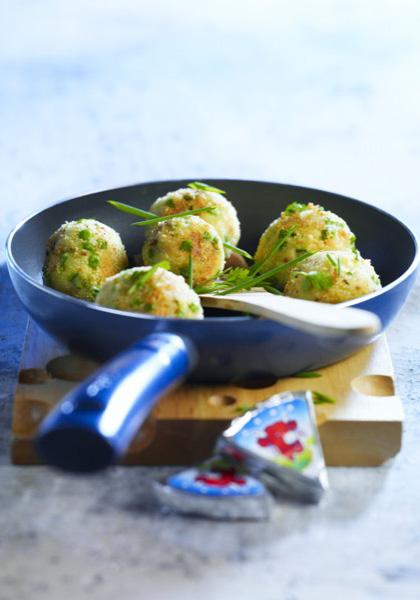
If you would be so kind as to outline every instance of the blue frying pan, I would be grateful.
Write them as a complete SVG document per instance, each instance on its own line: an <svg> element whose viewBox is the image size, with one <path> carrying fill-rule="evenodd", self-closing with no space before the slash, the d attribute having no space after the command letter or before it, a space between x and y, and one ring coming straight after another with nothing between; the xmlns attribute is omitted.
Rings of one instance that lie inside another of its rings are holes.
<svg viewBox="0 0 420 600"><path fill-rule="evenodd" d="M106 201L112 199L147 209L157 197L187 184L189 179L141 184L95 193L67 200L37 213L16 226L7 240L7 258L10 275L17 294L26 309L39 326L66 344L71 350L108 363L62 402L43 422L38 439L38 448L46 462L71 471L93 471L114 462L124 451L156 400L188 375L190 382L213 384L230 383L247 387L269 385L280 377L304 370L317 369L345 358L373 339L365 336L320 336L302 329L295 329L270 320L258 319L236 313L208 309L204 321L161 318L141 314L120 312L70 297L42 285L42 267L47 239L63 222L83 218L96 218L119 231L131 258L140 253L143 231L131 226L132 218L113 209ZM212 185L225 190L229 199L237 208L242 227L241 247L253 252L264 229L292 201L317 203L342 216L357 236L357 244L363 256L371 258L383 284L381 291L344 304L368 310L378 315L384 331L403 304L413 283L419 260L417 244L413 233L400 221L384 211L354 199L314 189L271 183L236 180L206 180Z"/></svg>

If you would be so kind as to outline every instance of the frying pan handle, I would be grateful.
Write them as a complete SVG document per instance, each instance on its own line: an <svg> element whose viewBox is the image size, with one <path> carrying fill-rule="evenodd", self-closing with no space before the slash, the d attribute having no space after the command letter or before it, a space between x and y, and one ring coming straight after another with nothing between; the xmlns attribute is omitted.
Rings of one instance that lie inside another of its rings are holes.
<svg viewBox="0 0 420 600"><path fill-rule="evenodd" d="M48 464L71 472L93 472L106 467L121 457L158 399L170 389L180 383L195 364L196 354L191 344L182 337L167 333L157 333L145 337L109 361L84 382L65 396L58 406L48 414L38 430L36 445L39 454Z"/></svg>

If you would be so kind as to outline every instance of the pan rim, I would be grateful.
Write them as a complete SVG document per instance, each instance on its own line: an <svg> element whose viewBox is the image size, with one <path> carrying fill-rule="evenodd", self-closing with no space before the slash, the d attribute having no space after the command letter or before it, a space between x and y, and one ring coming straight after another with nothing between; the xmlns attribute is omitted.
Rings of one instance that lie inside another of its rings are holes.
<svg viewBox="0 0 420 600"><path fill-rule="evenodd" d="M7 261L10 267L30 285L45 293L57 298L83 307L91 310L139 319L152 321L161 320L176 322L203 323L207 322L246 321L254 320L254 318L245 315L217 317L208 317L204 319L188 319L154 316L136 312L122 311L98 305L88 301L76 298L53 289L41 284L23 270L17 262L13 254L12 247L13 240L18 231L33 218L54 207L84 197L123 188L129 188L138 186L180 184L196 180L194 178L185 178L181 179L157 180L129 184L110 189L101 189L88 192L75 196L69 196L55 202L39 211L35 211L17 223L8 234L5 245ZM419 243L415 234L405 222L379 207L354 198L326 190L293 184L270 181L226 178L200 177L205 181L211 183L222 181L245 184L269 185L295 188L333 196L338 196L357 204L374 210L397 222L406 232L413 242L415 253L412 261L408 268L396 279L377 291L352 300L336 304L338 308L342 307L357 306L367 301L381 296L390 291L412 275L419 266L420 260Z"/></svg>

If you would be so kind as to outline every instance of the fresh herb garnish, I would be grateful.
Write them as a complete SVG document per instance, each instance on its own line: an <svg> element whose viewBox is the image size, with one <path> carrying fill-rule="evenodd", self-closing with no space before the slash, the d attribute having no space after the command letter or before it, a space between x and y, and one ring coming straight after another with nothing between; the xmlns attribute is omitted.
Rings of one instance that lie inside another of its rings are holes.
<svg viewBox="0 0 420 600"><path fill-rule="evenodd" d="M216 207L205 207L194 209L172 214L171 215L159 216L154 215L153 218L148 218L145 220L133 223L132 225L141 227L146 226L150 226L158 224L158 223L174 219L198 214L206 212L209 213L213 213Z"/></svg>
<svg viewBox="0 0 420 600"><path fill-rule="evenodd" d="M264 289L269 292L275 295L283 295L281 291L278 289L268 284L264 284Z"/></svg>
<svg viewBox="0 0 420 600"><path fill-rule="evenodd" d="M322 374L317 372L311 371L300 371L290 376L293 378L306 378L304 379L318 378L322 377Z"/></svg>
<svg viewBox="0 0 420 600"><path fill-rule="evenodd" d="M199 306L197 304L193 303L189 303L188 306L188 307L192 313L197 313L199 310Z"/></svg>
<svg viewBox="0 0 420 600"><path fill-rule="evenodd" d="M191 249L189 253L188 270L188 283L191 288L193 287L193 264L192 251Z"/></svg>
<svg viewBox="0 0 420 600"><path fill-rule="evenodd" d="M247 405L240 405L236 407L234 409L237 414L238 412L241 417L243 415L250 410L256 409L255 408L255 406Z"/></svg>
<svg viewBox="0 0 420 600"><path fill-rule="evenodd" d="M342 275L341 274L341 260L338 256L336 261L328 252L327 256L327 259L334 268L338 276Z"/></svg>
<svg viewBox="0 0 420 600"><path fill-rule="evenodd" d="M287 242L288 238L292 236L296 228L297 227L292 227L287 229L280 231L277 242L266 256L262 260L255 262L251 270L252 273L257 273L261 271L262 267L270 261L272 257L284 247Z"/></svg>
<svg viewBox="0 0 420 600"><path fill-rule="evenodd" d="M134 222L132 225L141 227L146 226L152 226L162 222L178 218L204 213L214 213L218 207L214 206L210 206L197 208L168 215L160 216L155 213L134 207L126 204L111 200L107 202L118 210L122 212L142 217L143 221Z"/></svg>
<svg viewBox="0 0 420 600"><path fill-rule="evenodd" d="M340 257L337 257L337 274L340 278L341 272L341 261Z"/></svg>
<svg viewBox="0 0 420 600"><path fill-rule="evenodd" d="M301 203L297 202L293 202L287 206L283 212L287 215L293 214L298 212L302 212L308 208L308 205L306 204Z"/></svg>
<svg viewBox="0 0 420 600"><path fill-rule="evenodd" d="M226 192L222 190L212 186L210 186L202 182L195 181L188 184L188 187L192 189L205 191L218 193L221 194L225 194Z"/></svg>
<svg viewBox="0 0 420 600"><path fill-rule="evenodd" d="M308 252L286 263L277 266L262 274L258 274L249 269L242 267L228 269L221 275L220 279L214 281L206 286L198 287L195 291L200 294L213 293L222 295L231 293L242 290L248 290L255 287L273 288L271 280L279 271L292 267L312 254Z"/></svg>
<svg viewBox="0 0 420 600"><path fill-rule="evenodd" d="M136 290L144 285L154 274L158 268L162 268L168 270L170 265L168 261L162 261L155 264L150 268L146 271L136 271L130 275L130 282L132 282L131 286L128 290L129 295L133 294Z"/></svg>
<svg viewBox="0 0 420 600"><path fill-rule="evenodd" d="M250 260L254 260L252 256L246 251L231 244L227 242L223 242L223 246L227 249L241 256Z"/></svg>
<svg viewBox="0 0 420 600"><path fill-rule="evenodd" d="M316 405L329 403L327 404L335 404L336 400L331 397L324 394L320 392L314 391L312 391L313 402Z"/></svg>
<svg viewBox="0 0 420 600"><path fill-rule="evenodd" d="M157 215L154 213L119 202L111 200L109 200L108 203L120 211L126 213L131 214L142 217L147 219L151 218L155 218Z"/></svg>
<svg viewBox="0 0 420 600"><path fill-rule="evenodd" d="M334 258L328 253L327 254L327 259L334 268L337 268L337 264Z"/></svg>
<svg viewBox="0 0 420 600"><path fill-rule="evenodd" d="M296 275L301 275L303 279L302 287L303 291L308 291L312 289L319 291L324 291L329 289L334 283L333 277L329 274L321 272L316 271L306 272L301 271L296 273Z"/></svg>

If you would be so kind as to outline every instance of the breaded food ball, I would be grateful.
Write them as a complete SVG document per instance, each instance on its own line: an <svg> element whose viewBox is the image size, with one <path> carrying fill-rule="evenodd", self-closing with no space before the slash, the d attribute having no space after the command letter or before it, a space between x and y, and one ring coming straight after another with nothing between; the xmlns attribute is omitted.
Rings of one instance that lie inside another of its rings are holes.
<svg viewBox="0 0 420 600"><path fill-rule="evenodd" d="M155 213L160 216L164 216L174 214L185 211L197 209L210 206L215 208L212 212L208 212L199 213L200 218L211 224L217 231L223 242L236 246L240 237L240 225L235 207L221 194L201 189L182 188L169 193L164 196L157 199L150 208L150 211Z"/></svg>
<svg viewBox="0 0 420 600"><path fill-rule="evenodd" d="M261 236L255 256L256 261L266 260L260 272L265 272L281 264L292 260L307 251L314 252L325 250L351 250L355 248L355 237L344 220L332 212L325 210L320 206L312 203L304 204L294 202L284 210L279 218L272 222ZM273 279L279 286L284 286L288 278L289 268L279 272Z"/></svg>
<svg viewBox="0 0 420 600"><path fill-rule="evenodd" d="M214 227L196 215L186 217L177 217L159 223L148 231L145 243L142 250L143 260L146 265L151 265L163 261L169 261L170 270L181 275L188 281L190 277L190 263L192 268L192 281L194 286L202 284L213 279L223 270L225 257L223 245L220 237Z"/></svg>
<svg viewBox="0 0 420 600"><path fill-rule="evenodd" d="M127 269L107 279L97 295L96 304L125 311L145 313L163 317L174 317L190 319L203 319L203 310L198 296L186 283L183 278L155 264L155 267L146 266Z"/></svg>
<svg viewBox="0 0 420 600"><path fill-rule="evenodd" d="M360 254L349 251L322 251L314 254L304 260L291 270L284 291L285 295L298 298L328 303L341 303L374 292L381 287L379 278L369 260L362 258Z"/></svg>
<svg viewBox="0 0 420 600"><path fill-rule="evenodd" d="M99 288L107 277L114 275L126 267L128 263L126 251L119 235L114 229L93 219L81 219L63 224L48 240L46 254L43 269L43 280L46 285L67 294L86 300L94 300Z"/></svg>

